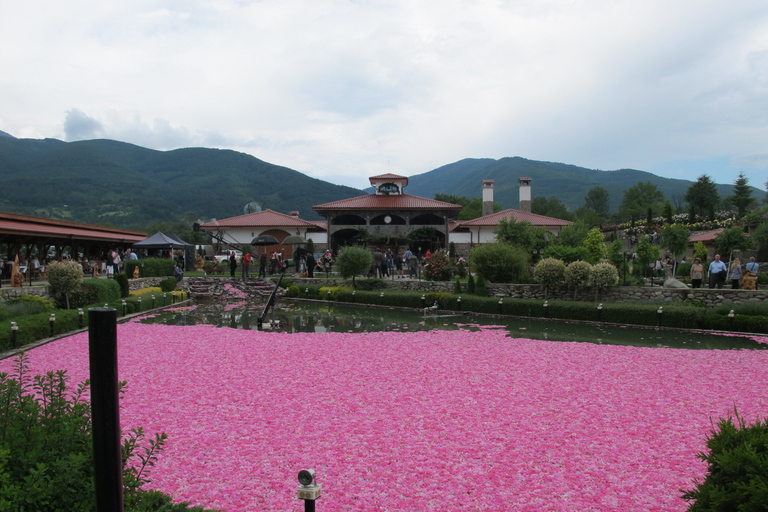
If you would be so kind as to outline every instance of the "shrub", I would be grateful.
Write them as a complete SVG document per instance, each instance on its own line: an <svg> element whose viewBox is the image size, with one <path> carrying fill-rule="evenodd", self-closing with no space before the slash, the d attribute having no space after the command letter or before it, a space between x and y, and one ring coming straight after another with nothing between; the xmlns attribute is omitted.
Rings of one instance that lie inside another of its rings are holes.
<svg viewBox="0 0 768 512"><path fill-rule="evenodd" d="M424 272L427 280L436 281L446 281L450 280L451 274L451 265L449 256L443 251L437 251L431 255L427 265L425 265Z"/></svg>
<svg viewBox="0 0 768 512"><path fill-rule="evenodd" d="M755 424L747 425L745 420L734 409L735 423L733 417L721 418L706 440L708 452L699 453L698 457L707 464L707 474L704 482L696 482L696 488L685 492L683 499L694 502L688 508L689 512L725 510L765 510L765 506L768 501L768 426L768 420L757 420Z"/></svg>
<svg viewBox="0 0 768 512"><path fill-rule="evenodd" d="M585 261L590 259L590 254L586 247L582 246L577 247L573 247L566 245L550 245L545 250L543 254L545 258L553 258L562 260L564 263L568 263L579 260L583 260Z"/></svg>
<svg viewBox="0 0 768 512"><path fill-rule="evenodd" d="M454 294L458 295L462 293L462 289L461 284L459 279L456 279L454 283Z"/></svg>
<svg viewBox="0 0 768 512"><path fill-rule="evenodd" d="M592 269L592 265L584 261L576 261L571 263L565 268L564 277L566 284L574 288L574 300L578 289L589 285Z"/></svg>
<svg viewBox="0 0 768 512"><path fill-rule="evenodd" d="M486 297L488 294L486 287L485 280L482 275L478 275L478 278L476 282L475 287L474 294L481 297Z"/></svg>
<svg viewBox="0 0 768 512"><path fill-rule="evenodd" d="M476 273L488 281L495 283L518 283L528 281L529 254L524 249L501 242L486 244L475 247L470 254Z"/></svg>
<svg viewBox="0 0 768 512"><path fill-rule="evenodd" d="M611 263L600 263L592 267L590 283L596 290L596 294L603 288L615 285L618 281L619 278L617 269Z"/></svg>
<svg viewBox="0 0 768 512"><path fill-rule="evenodd" d="M81 266L77 263L73 261L54 262L47 266L47 279L53 292L64 297L65 301L66 309L69 309L69 295L78 290L83 279L83 271Z"/></svg>
<svg viewBox="0 0 768 512"><path fill-rule="evenodd" d="M136 296L148 294L159 294L164 291L159 287L148 287L146 288L139 289L130 292L129 296Z"/></svg>
<svg viewBox="0 0 768 512"><path fill-rule="evenodd" d="M52 302L43 297L28 295L23 295L18 297L9 299L4 303L0 309L0 320L14 316L21 316L39 313L50 312L54 310L55 306Z"/></svg>
<svg viewBox="0 0 768 512"><path fill-rule="evenodd" d="M475 282L472 274L469 274L468 278L467 289L467 293L473 295L475 294Z"/></svg>
<svg viewBox="0 0 768 512"><path fill-rule="evenodd" d="M163 292L171 292L175 290L177 285L177 281L175 277L170 277L165 279L158 284Z"/></svg>
<svg viewBox="0 0 768 512"><path fill-rule="evenodd" d="M593 228L588 233L584 242L584 246L590 254L589 261L595 263L599 263L605 256L604 236L602 232L599 228Z"/></svg>
<svg viewBox="0 0 768 512"><path fill-rule="evenodd" d="M538 262L534 269L533 274L535 281L541 284L545 287L545 298L549 288L560 285L564 279L565 273L565 265L563 261L555 258L545 258Z"/></svg>
<svg viewBox="0 0 768 512"><path fill-rule="evenodd" d="M377 290L381 290L386 289L386 285L382 279L362 279L357 281L356 288L359 290L370 290L368 291Z"/></svg>
<svg viewBox="0 0 768 512"><path fill-rule="evenodd" d="M87 381L71 389L66 371L58 371L32 377L28 373L27 355L21 354L14 365L14 376L0 373L0 439L0 502L5 510L18 510L92 512L95 502L93 452L90 405L84 397L88 394ZM163 449L166 434L158 434L151 440L145 442L143 429L139 427L127 435L122 447L124 495L126 511L173 510L186 510L188 504L172 505L179 508L147 508L150 502L157 504L170 503L171 498L155 491L147 492L140 488L149 482L148 474Z"/></svg>
<svg viewBox="0 0 768 512"><path fill-rule="evenodd" d="M119 300L121 297L121 290L119 282L113 279L102 279L95 278L91 279L87 279L83 281L83 286L93 289L95 294L95 299L87 304L100 304L112 302Z"/></svg>
<svg viewBox="0 0 768 512"><path fill-rule="evenodd" d="M174 260L167 258L145 258L147 259L135 260L129 260L125 262L125 276L133 276L133 268L138 265L140 268L140 277L156 277L173 276L173 272L176 265Z"/></svg>
<svg viewBox="0 0 768 512"><path fill-rule="evenodd" d="M114 281L119 285L120 291L120 296L124 298L129 296L130 288L128 278L125 274L114 274Z"/></svg>

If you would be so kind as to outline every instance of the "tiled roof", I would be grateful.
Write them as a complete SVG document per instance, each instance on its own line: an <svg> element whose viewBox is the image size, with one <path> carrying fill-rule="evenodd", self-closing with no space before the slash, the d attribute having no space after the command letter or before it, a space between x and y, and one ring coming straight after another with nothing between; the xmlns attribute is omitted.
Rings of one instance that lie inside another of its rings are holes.
<svg viewBox="0 0 768 512"><path fill-rule="evenodd" d="M25 215L0 212L0 233L7 234L28 234L46 236L54 238L70 238L78 240L94 240L132 243L137 242L147 237L145 232L100 226L29 216Z"/></svg>
<svg viewBox="0 0 768 512"><path fill-rule="evenodd" d="M381 195L371 194L333 202L318 205L313 207L316 211L321 212L329 210L391 210L395 209L408 210L421 210L425 209L444 210L460 210L463 206L450 203L420 197L406 194L398 195Z"/></svg>
<svg viewBox="0 0 768 512"><path fill-rule="evenodd" d="M407 177L394 174L390 173L386 173L384 174L370 177L369 180L395 179L397 180L408 179Z"/></svg>
<svg viewBox="0 0 768 512"><path fill-rule="evenodd" d="M314 223L268 209L262 211L224 219L209 222L199 226L204 229L215 229L221 227L254 227L258 226L271 227L316 227Z"/></svg>
<svg viewBox="0 0 768 512"><path fill-rule="evenodd" d="M699 241L704 242L709 242L713 241L718 234L724 231L724 228L719 228L717 229L698 234L689 238L689 243L694 244Z"/></svg>
<svg viewBox="0 0 768 512"><path fill-rule="evenodd" d="M564 226L572 224L571 222L546 216L525 212L513 209L510 209L499 212L475 219L461 222L461 227L468 227L473 226L477 227L484 226L497 226L502 219L509 221L513 218L518 222L526 221L535 226Z"/></svg>

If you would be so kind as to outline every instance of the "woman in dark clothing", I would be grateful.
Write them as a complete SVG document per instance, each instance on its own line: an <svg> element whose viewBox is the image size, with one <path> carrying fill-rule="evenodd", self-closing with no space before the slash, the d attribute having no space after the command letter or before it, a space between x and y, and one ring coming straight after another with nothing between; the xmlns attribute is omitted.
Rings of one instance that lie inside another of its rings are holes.
<svg viewBox="0 0 768 512"><path fill-rule="evenodd" d="M229 258L229 262L231 277L235 277L235 275L237 267L237 256L236 258L234 251Z"/></svg>

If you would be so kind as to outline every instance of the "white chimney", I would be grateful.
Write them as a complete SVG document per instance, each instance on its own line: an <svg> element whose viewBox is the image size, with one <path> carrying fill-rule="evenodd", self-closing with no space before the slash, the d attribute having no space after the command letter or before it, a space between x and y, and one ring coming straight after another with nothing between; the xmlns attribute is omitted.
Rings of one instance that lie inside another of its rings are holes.
<svg viewBox="0 0 768 512"><path fill-rule="evenodd" d="M493 192L494 180L482 180L482 216L486 216L493 213L493 200L494 202Z"/></svg>
<svg viewBox="0 0 768 512"><path fill-rule="evenodd" d="M524 212L531 213L531 183L532 179L528 177L523 178L519 178L519 210Z"/></svg>

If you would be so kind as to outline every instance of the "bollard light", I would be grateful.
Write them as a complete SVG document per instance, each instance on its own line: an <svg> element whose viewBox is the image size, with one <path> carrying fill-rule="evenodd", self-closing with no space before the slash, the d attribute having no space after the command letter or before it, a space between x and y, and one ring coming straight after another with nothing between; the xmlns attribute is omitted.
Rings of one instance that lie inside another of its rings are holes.
<svg viewBox="0 0 768 512"><path fill-rule="evenodd" d="M50 328L50 336L52 337L54 336L55 328L55 314L51 314L49 318Z"/></svg>
<svg viewBox="0 0 768 512"><path fill-rule="evenodd" d="M729 314L728 315L729 318L734 318L735 316L735 312L734 310L730 310Z"/></svg>
<svg viewBox="0 0 768 512"><path fill-rule="evenodd" d="M18 334L18 326L16 322L11 322L12 340L12 348L16 348L17 344Z"/></svg>
<svg viewBox="0 0 768 512"><path fill-rule="evenodd" d="M327 300L330 301L331 299L331 292L330 288L327 292Z"/></svg>
<svg viewBox="0 0 768 512"><path fill-rule="evenodd" d="M298 475L298 479L300 484L297 490L297 498L305 501L305 511L315 511L315 500L321 496L322 490L322 486L316 482L316 472L312 469L301 470Z"/></svg>
<svg viewBox="0 0 768 512"><path fill-rule="evenodd" d="M167 305L166 304L166 301L167 293L163 293L163 306Z"/></svg>
<svg viewBox="0 0 768 512"><path fill-rule="evenodd" d="M500 314L502 313L503 303L503 298L500 298L498 302L498 313Z"/></svg>
<svg viewBox="0 0 768 512"><path fill-rule="evenodd" d="M421 302L422 308L426 308L426 297L423 293L421 297Z"/></svg>
<svg viewBox="0 0 768 512"><path fill-rule="evenodd" d="M125 300L123 300L121 301L122 309L122 316L125 316L126 314L126 310L127 304Z"/></svg>
<svg viewBox="0 0 768 512"><path fill-rule="evenodd" d="M604 304L600 303L597 308L598 314L598 321L602 321L602 313L603 305Z"/></svg>
<svg viewBox="0 0 768 512"><path fill-rule="evenodd" d="M309 287L305 288L305 294L309 295L307 294L309 294L309 289L307 288Z"/></svg>
<svg viewBox="0 0 768 512"><path fill-rule="evenodd" d="M84 326L84 312L82 308L79 308L78 310L79 322L79 328L83 328Z"/></svg>
<svg viewBox="0 0 768 512"><path fill-rule="evenodd" d="M172 303L173 304L175 304L176 294L174 290L172 293L171 291Z"/></svg>
<svg viewBox="0 0 768 512"><path fill-rule="evenodd" d="M352 295L352 301L355 302L356 290L353 290Z"/></svg>
<svg viewBox="0 0 768 512"><path fill-rule="evenodd" d="M657 311L657 325L660 326L662 325L663 308L664 307L660 306Z"/></svg>
<svg viewBox="0 0 768 512"><path fill-rule="evenodd" d="M152 307L154 310L155 306L155 299L156 299L154 294L151 295L152 303Z"/></svg>
<svg viewBox="0 0 768 512"><path fill-rule="evenodd" d="M381 298L385 297L384 296L384 292L381 292L380 295Z"/></svg>
<svg viewBox="0 0 768 512"><path fill-rule="evenodd" d="M140 295L137 300L137 307L139 312L142 311L142 299Z"/></svg>
<svg viewBox="0 0 768 512"><path fill-rule="evenodd" d="M460 312L461 310L461 306L462 300L461 296L457 298L457 307Z"/></svg>
<svg viewBox="0 0 768 512"><path fill-rule="evenodd" d="M734 319L735 317L735 311L731 309L728 315L729 321L729 330L733 330Z"/></svg>
<svg viewBox="0 0 768 512"><path fill-rule="evenodd" d="M548 305L548 301L546 299L543 304L543 308L544 318L547 318Z"/></svg>

